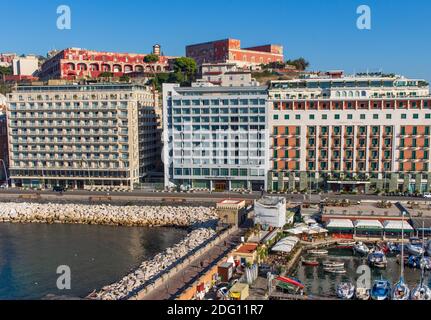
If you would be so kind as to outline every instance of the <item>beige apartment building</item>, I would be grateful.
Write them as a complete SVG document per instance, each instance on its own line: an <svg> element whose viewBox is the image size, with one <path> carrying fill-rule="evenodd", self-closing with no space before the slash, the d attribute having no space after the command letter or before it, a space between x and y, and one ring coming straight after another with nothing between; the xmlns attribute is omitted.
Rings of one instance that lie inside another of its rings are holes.
<svg viewBox="0 0 431 320"><path fill-rule="evenodd" d="M377 191L396 192L429 192L431 188L430 157L431 98L428 84L425 80L409 79L396 75L368 74L344 76L340 71L323 75L318 75L308 78L285 81L273 81L269 89L270 168L268 185L270 190L279 191L318 191L373 192Z"/></svg>
<svg viewBox="0 0 431 320"><path fill-rule="evenodd" d="M147 87L134 84L112 83L108 84L70 84L17 86L12 93L8 95L8 120L10 175L12 186L23 187L49 188L58 185L79 189L88 189L98 187L121 189L133 189L155 166L160 157L161 133L158 124L159 119L155 112L158 102L158 96Z"/></svg>

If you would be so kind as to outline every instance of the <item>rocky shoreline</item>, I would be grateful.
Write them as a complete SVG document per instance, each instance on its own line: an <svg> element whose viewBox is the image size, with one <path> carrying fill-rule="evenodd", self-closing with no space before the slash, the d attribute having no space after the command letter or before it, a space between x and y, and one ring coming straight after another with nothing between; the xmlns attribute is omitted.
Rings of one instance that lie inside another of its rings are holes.
<svg viewBox="0 0 431 320"><path fill-rule="evenodd" d="M58 223L112 225L127 226L169 226L180 227L201 226L211 222L217 220L217 215L214 208L205 207L173 206L118 206L107 204L92 205L80 204L40 203L20 202L22 203L9 202L7 203L0 203L0 222L21 223Z"/></svg>
<svg viewBox="0 0 431 320"><path fill-rule="evenodd" d="M202 228L201 229L197 229L188 234L181 242L156 255L153 259L145 261L133 272L127 275L117 282L113 284L103 287L101 290L90 295L89 298L99 300L118 300L126 298L131 292L141 287L149 280L168 268L209 239L215 235L215 230Z"/></svg>
<svg viewBox="0 0 431 320"><path fill-rule="evenodd" d="M104 287L99 291L92 294L90 299L109 300L125 299L132 291L140 288L147 282L164 271L216 234L210 227L217 219L216 209L207 207L171 206L118 206L106 204L95 205L77 204L49 203L9 202L0 204L0 223L49 223L115 225L122 226L154 226L192 227L192 231L180 242L158 254L150 260L145 261L134 271L115 283Z"/></svg>

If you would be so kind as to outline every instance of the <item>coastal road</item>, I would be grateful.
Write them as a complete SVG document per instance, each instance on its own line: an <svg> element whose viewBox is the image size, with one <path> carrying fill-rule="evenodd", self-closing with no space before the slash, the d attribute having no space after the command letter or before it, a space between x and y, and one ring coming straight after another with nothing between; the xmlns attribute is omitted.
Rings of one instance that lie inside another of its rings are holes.
<svg viewBox="0 0 431 320"><path fill-rule="evenodd" d="M201 201L216 202L222 199L241 199L252 200L260 198L261 192L256 192L249 194L242 194L231 192L215 192L211 193L205 192L186 193L164 192L150 192L142 190L137 190L126 192L109 192L111 193L80 190L71 190L61 194L50 191L34 191L14 189L5 189L0 191L0 199L5 200L9 200L16 199L23 195L39 194L43 199L52 200L60 199L69 200L87 200L91 197L104 196L112 197L112 201L119 200L129 201L138 200L152 200L159 201L164 199L173 201L183 199L187 201ZM431 201L431 199L426 199L421 197L388 196L366 195L344 195L327 193L321 195L321 198L336 199L340 200L345 199L356 201L377 201L381 200L396 201ZM295 203L301 203L308 200L308 195L298 194L289 194L287 195L279 195L286 197L288 201ZM312 195L313 198L318 198L318 195Z"/></svg>
<svg viewBox="0 0 431 320"><path fill-rule="evenodd" d="M238 230L220 242L203 255L192 261L186 269L178 272L162 285L146 295L142 300L171 300L176 298L180 294L192 286L195 281L196 281L214 266L220 262L231 251L241 243L241 236L245 234L245 229L238 229Z"/></svg>

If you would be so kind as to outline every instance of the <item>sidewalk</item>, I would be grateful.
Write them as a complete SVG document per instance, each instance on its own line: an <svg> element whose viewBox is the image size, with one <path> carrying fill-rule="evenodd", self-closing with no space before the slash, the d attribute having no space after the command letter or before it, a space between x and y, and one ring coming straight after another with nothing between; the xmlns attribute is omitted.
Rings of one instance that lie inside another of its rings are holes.
<svg viewBox="0 0 431 320"><path fill-rule="evenodd" d="M188 267L184 270L179 272L170 278L166 283L144 296L142 300L170 300L174 299L187 289L204 274L213 267L240 243L241 236L244 234L244 230L239 229L228 237L227 239L219 243L203 255L192 261ZM226 241L226 247L224 244Z"/></svg>

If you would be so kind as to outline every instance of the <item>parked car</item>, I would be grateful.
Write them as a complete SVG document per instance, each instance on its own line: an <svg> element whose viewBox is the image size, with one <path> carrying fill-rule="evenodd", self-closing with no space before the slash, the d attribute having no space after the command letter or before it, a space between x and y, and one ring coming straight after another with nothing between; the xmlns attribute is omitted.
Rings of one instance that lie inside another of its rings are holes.
<svg viewBox="0 0 431 320"><path fill-rule="evenodd" d="M224 300L228 298L228 295L229 291L227 287L220 287L222 288L218 289L217 294L217 299L222 300Z"/></svg>
<svg viewBox="0 0 431 320"><path fill-rule="evenodd" d="M4 183L0 185L0 189L7 189L9 187L7 183Z"/></svg>
<svg viewBox="0 0 431 320"><path fill-rule="evenodd" d="M67 190L66 187L62 186L54 186L53 189L54 192L65 192Z"/></svg>
<svg viewBox="0 0 431 320"><path fill-rule="evenodd" d="M423 196L425 198L429 198L427 199L431 198L431 193L424 193Z"/></svg>

